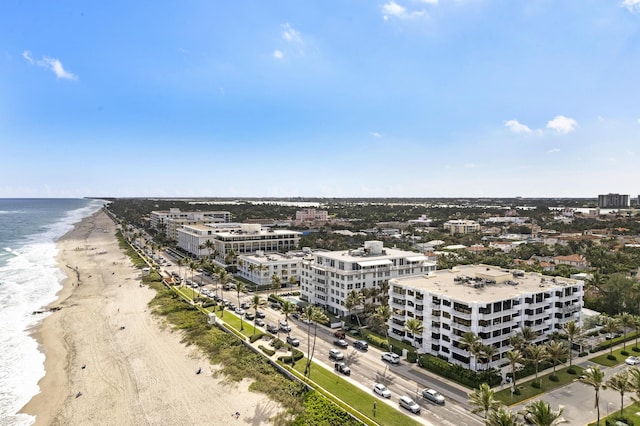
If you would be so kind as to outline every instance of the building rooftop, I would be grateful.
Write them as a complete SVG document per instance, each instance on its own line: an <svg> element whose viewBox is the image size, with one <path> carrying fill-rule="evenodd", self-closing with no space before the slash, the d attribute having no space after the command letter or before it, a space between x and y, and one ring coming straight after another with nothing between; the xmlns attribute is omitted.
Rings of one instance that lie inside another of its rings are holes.
<svg viewBox="0 0 640 426"><path fill-rule="evenodd" d="M403 258L411 262L423 261L427 260L426 256L420 253L392 248L384 248L380 245L378 245L379 250L374 250L368 251L362 248L351 250L346 250L323 252L315 252L313 253L322 257L346 262L358 263L362 266L372 266L389 264L392 262L388 259Z"/></svg>
<svg viewBox="0 0 640 426"><path fill-rule="evenodd" d="M537 293L580 283L584 281L569 278L544 276L538 273L526 273L516 270L508 270L494 266L482 265L464 265L452 269L436 271L429 275L419 275L390 279L390 286L399 285L427 291L433 294L441 294L445 297L467 302L478 302L483 303L525 295Z"/></svg>

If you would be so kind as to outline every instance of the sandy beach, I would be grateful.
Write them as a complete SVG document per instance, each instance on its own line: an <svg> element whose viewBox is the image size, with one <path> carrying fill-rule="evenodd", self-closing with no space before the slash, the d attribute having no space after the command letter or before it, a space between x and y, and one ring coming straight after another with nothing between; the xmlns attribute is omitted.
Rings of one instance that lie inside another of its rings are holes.
<svg viewBox="0 0 640 426"><path fill-rule="evenodd" d="M34 333L46 357L45 365L46 375L39 383L41 391L22 409L24 413L36 416L36 425L173 425L264 424L281 409L264 395L250 392L248 379L239 384L229 384L211 375L215 369L196 349L180 343L180 334L162 323L162 319L152 315L147 306L155 292L140 284L140 270L134 268L118 246L114 223L101 211L85 219L58 242L58 259L60 267L67 275L57 301L49 307L61 308L46 318ZM195 374L201 366L203 374Z"/></svg>

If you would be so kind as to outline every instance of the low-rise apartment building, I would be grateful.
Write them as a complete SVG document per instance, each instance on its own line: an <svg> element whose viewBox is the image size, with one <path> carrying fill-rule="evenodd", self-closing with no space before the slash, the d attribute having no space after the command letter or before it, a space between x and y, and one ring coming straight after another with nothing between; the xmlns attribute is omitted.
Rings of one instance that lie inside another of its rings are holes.
<svg viewBox="0 0 640 426"><path fill-rule="evenodd" d="M427 260L426 256L420 253L383 247L382 241L366 241L363 247L353 250L327 251L316 251L302 262L302 272L300 280L302 299L313 305L322 307L339 316L344 316L349 313L345 305L347 294L353 290L359 291L365 288L379 288L391 278L415 274L422 274L435 271L436 264Z"/></svg>
<svg viewBox="0 0 640 426"><path fill-rule="evenodd" d="M444 229L452 234L465 234L472 233L480 231L480 224L473 220L451 220L444 223Z"/></svg>
<svg viewBox="0 0 640 426"><path fill-rule="evenodd" d="M228 255L232 253L236 256L261 251L266 253L291 251L297 249L302 233L297 231L265 229L260 224L204 224L200 225L186 225L178 230L178 247L199 258L209 256L210 250L207 246L207 240L213 244L213 253L215 262L222 265L227 265L229 260Z"/></svg>
<svg viewBox="0 0 640 426"><path fill-rule="evenodd" d="M150 214L150 224L153 229L164 233L166 237L173 240L177 240L177 231L182 225L212 223L227 223L231 222L232 214L227 211L198 211L184 212L177 208L172 208L167 211L152 211Z"/></svg>
<svg viewBox="0 0 640 426"><path fill-rule="evenodd" d="M576 279L550 277L535 273L526 273L516 270L512 271L485 265L466 265L447 270L439 270L434 273L393 278L389 282L389 303L393 312L388 329L389 335L410 341L422 352L445 358L450 362L472 369L479 369L479 362L472 358L462 342L464 332L473 332L479 337L484 345L493 346L497 351L490 361L483 363L482 368L503 365L506 351L513 350L508 338L526 326L530 327L539 334L533 343L546 342L553 331L560 331L567 322L574 321L581 325L584 290L584 282ZM422 334L413 336L405 329L406 320L416 318L422 322L424 329Z"/></svg>
<svg viewBox="0 0 640 426"><path fill-rule="evenodd" d="M236 274L245 279L256 284L259 290L271 289L273 281L272 278L275 276L279 277L282 285L294 282L299 282L301 270L302 259L306 254L302 252L292 252L284 254L274 253L266 253L259 251L253 254L246 254L238 256L238 268Z"/></svg>

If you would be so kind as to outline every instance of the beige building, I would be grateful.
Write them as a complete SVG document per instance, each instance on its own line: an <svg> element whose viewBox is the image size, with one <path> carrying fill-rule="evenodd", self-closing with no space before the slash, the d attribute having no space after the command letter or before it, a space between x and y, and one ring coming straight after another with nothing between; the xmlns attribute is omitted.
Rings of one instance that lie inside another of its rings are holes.
<svg viewBox="0 0 640 426"><path fill-rule="evenodd" d="M480 231L480 224L473 220L449 220L444 225L444 229L452 234L464 234L478 232Z"/></svg>

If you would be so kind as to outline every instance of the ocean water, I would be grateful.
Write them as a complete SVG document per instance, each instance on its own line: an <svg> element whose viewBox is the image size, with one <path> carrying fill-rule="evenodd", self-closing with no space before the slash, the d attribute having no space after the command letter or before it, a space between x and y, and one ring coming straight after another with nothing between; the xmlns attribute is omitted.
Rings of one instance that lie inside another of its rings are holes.
<svg viewBox="0 0 640 426"><path fill-rule="evenodd" d="M104 201L80 199L0 199L0 314L2 318L0 322L0 426L15 425L31 425L35 419L31 416L16 413L34 396L39 393L38 381L44 376L44 355L38 349L38 344L30 335L30 329L44 319L48 314L31 314L56 300L56 294L61 288L61 282L66 276L56 263L57 249L55 243L58 239L72 229L74 224L97 211L104 205Z"/></svg>

